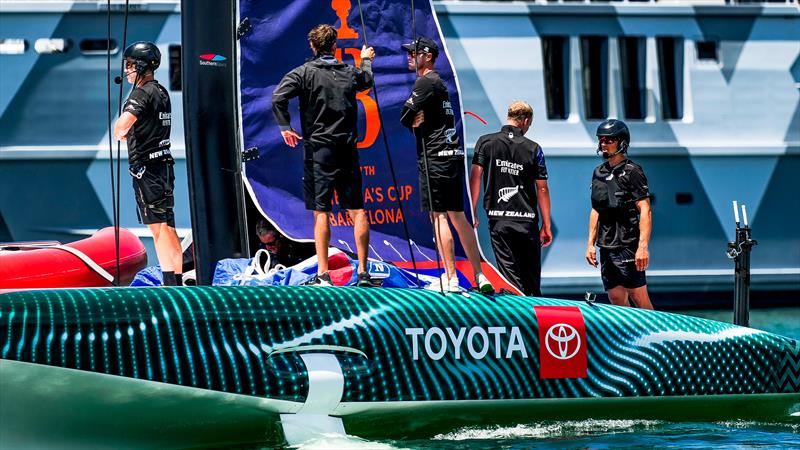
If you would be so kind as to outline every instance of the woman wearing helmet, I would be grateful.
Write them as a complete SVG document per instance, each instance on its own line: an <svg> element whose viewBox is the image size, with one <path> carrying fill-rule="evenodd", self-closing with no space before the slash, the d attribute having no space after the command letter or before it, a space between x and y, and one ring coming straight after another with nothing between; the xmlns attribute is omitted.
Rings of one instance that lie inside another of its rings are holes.
<svg viewBox="0 0 800 450"><path fill-rule="evenodd" d="M117 140L126 140L128 149L129 171L133 178L133 185L137 203L137 211L140 223L146 224L152 233L159 262L162 270L164 285L181 285L182 254L178 237L175 229L173 192L174 184L173 160L170 149L171 115L171 105L168 93L154 78L154 71L159 67L161 55L156 45L151 42L136 42L125 49L123 57L125 78L134 87L124 105L123 112L115 124L114 135Z"/></svg>
<svg viewBox="0 0 800 450"><path fill-rule="evenodd" d="M597 152L606 160L594 169L591 187L592 206L589 221L589 232L586 257L588 263L597 268L598 263L595 246L600 248L601 278L610 300L615 305L630 306L630 300L639 308L653 309L647 290L645 270L649 264L648 246L652 222L650 204L650 195L645 174L639 165L628 159L627 152L630 141L630 133L625 123L619 120L610 119L601 123L597 130L598 143Z"/></svg>

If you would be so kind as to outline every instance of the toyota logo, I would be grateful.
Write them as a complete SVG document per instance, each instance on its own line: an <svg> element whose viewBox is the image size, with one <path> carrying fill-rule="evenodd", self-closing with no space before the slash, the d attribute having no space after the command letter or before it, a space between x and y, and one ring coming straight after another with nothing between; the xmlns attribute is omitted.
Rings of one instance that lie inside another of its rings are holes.
<svg viewBox="0 0 800 450"><path fill-rule="evenodd" d="M554 325L547 331L545 339L545 346L549 354L555 358L561 360L566 360L571 358L577 354L581 347L581 339L577 330L569 324L559 323Z"/></svg>

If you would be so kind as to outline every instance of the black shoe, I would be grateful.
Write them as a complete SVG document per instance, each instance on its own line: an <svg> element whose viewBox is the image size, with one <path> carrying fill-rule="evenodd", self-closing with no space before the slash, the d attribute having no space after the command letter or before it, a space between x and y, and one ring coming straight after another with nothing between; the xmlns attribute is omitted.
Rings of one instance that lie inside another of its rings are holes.
<svg viewBox="0 0 800 450"><path fill-rule="evenodd" d="M308 283L309 285L318 286L333 286L330 276L328 272L321 274L319 274Z"/></svg>
<svg viewBox="0 0 800 450"><path fill-rule="evenodd" d="M363 272L358 274L357 281L356 285L359 287L373 287L374 285L370 276L368 272Z"/></svg>

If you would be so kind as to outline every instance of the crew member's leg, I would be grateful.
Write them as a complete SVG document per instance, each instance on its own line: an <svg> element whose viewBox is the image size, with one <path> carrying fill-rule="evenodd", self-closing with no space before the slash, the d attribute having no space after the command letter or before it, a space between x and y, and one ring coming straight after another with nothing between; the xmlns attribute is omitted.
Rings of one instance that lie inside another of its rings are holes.
<svg viewBox="0 0 800 450"><path fill-rule="evenodd" d="M164 271L170 271L180 275L182 272L183 259L180 247L180 241L174 228L165 223L147 224L153 236L156 252L158 257L159 263Z"/></svg>
<svg viewBox="0 0 800 450"><path fill-rule="evenodd" d="M174 180L173 164L169 162L161 162L145 166L141 172L136 171L138 176L134 176L133 185L137 198L137 210L141 223L147 225L153 236L157 257L162 270L164 285L181 285L182 265L182 254L178 237L174 227L174 198L173 194Z"/></svg>
<svg viewBox="0 0 800 450"><path fill-rule="evenodd" d="M369 226L367 216L364 209L350 209L348 212L354 224L354 236L356 244L358 259L358 273L365 273L369 247Z"/></svg>
<svg viewBox="0 0 800 450"><path fill-rule="evenodd" d="M645 309L653 309L647 292L645 272L637 270L635 262L635 249L626 247L618 250L619 256L617 266L621 275L621 286L625 288L626 297L634 306Z"/></svg>
<svg viewBox="0 0 800 450"><path fill-rule="evenodd" d="M512 248L515 243L511 240L511 236L504 232L503 222L495 221L490 221L489 226L492 249L494 253L497 267L501 274L512 284L523 292L523 294L528 295L524 288L522 280L515 264Z"/></svg>
<svg viewBox="0 0 800 450"><path fill-rule="evenodd" d="M505 221L492 221L489 226L492 245L499 271L526 296L541 296L540 285L541 261L541 248L536 224L523 222Z"/></svg>
<svg viewBox="0 0 800 450"><path fill-rule="evenodd" d="M477 240L475 236L474 229L467 220L463 211L448 211L448 216L456 231L475 275L482 272L481 265L481 260Z"/></svg>
<svg viewBox="0 0 800 450"><path fill-rule="evenodd" d="M330 232L329 213L324 211L314 211L314 238L316 254L318 261L318 274L320 275L328 272L328 251L330 239Z"/></svg>
<svg viewBox="0 0 800 450"><path fill-rule="evenodd" d="M318 262L317 275L325 275L328 271L328 252L330 241L330 214L332 207L332 199L334 187L334 181L338 173L338 168L321 160L315 160L319 156L331 150L326 148L307 149L305 165L304 182L304 197L307 209L313 210L314 226L314 235L315 249Z"/></svg>
<svg viewBox="0 0 800 450"><path fill-rule="evenodd" d="M628 297L628 291L623 287L618 285L612 288L607 289L607 293L610 301L613 305L622 306L631 306Z"/></svg>
<svg viewBox="0 0 800 450"><path fill-rule="evenodd" d="M434 212L430 214L434 225L435 238L438 249L442 259L446 277L449 279L456 279L457 275L455 266L454 243L453 236L449 226L446 212Z"/></svg>
<svg viewBox="0 0 800 450"><path fill-rule="evenodd" d="M357 150L353 148L343 148L339 150L341 168L337 170L334 180L334 188L337 193L340 207L347 210L353 223L355 240L358 259L358 271L360 285L368 285L367 266L367 261L369 249L369 222L364 207L362 184L362 179Z"/></svg>
<svg viewBox="0 0 800 450"><path fill-rule="evenodd" d="M636 270L635 259L635 250L623 247L612 249L600 248L601 270L604 286L613 305L631 306L631 301L638 307L646 309L653 309L651 302L647 293L645 272Z"/></svg>
<svg viewBox="0 0 800 450"><path fill-rule="evenodd" d="M654 309L650 300L646 285L631 289L626 289L629 295L635 306L644 309Z"/></svg>

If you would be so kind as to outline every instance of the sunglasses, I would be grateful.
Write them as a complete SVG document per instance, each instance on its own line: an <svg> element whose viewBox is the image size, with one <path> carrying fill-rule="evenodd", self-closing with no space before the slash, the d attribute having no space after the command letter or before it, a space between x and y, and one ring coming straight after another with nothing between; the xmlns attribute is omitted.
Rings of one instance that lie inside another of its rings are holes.
<svg viewBox="0 0 800 450"><path fill-rule="evenodd" d="M612 143L616 143L620 140L619 139L615 137L610 137L604 136L599 138L599 143L607 143L605 144Z"/></svg>
<svg viewBox="0 0 800 450"><path fill-rule="evenodd" d="M276 247L278 244L278 239L276 238L270 241L264 242L262 242L265 247Z"/></svg>

